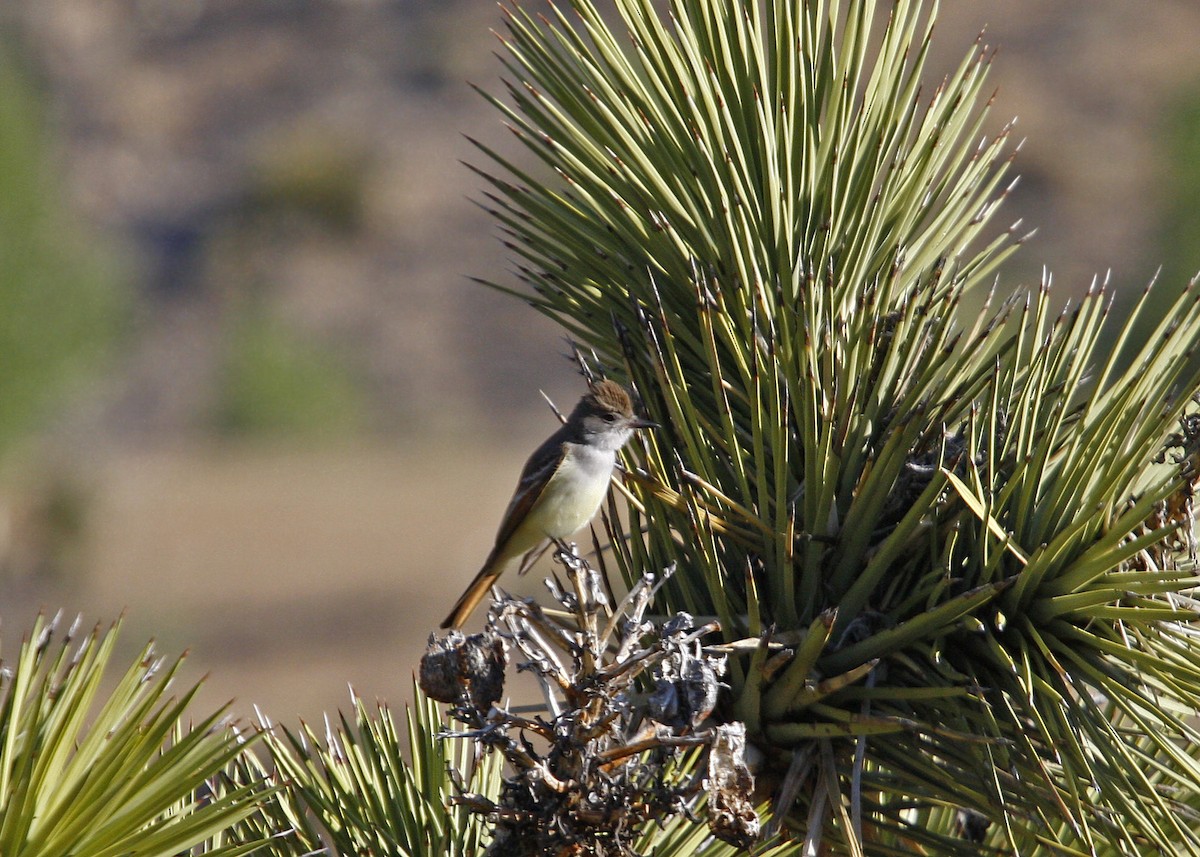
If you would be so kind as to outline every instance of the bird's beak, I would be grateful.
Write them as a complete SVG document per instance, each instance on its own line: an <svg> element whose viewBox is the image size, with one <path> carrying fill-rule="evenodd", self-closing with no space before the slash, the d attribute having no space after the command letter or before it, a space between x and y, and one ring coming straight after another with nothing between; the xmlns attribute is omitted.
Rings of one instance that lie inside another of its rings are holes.
<svg viewBox="0 0 1200 857"><path fill-rule="evenodd" d="M643 429L656 428L660 427L658 424L652 421L640 418L635 418L629 421L628 426L633 429Z"/></svg>

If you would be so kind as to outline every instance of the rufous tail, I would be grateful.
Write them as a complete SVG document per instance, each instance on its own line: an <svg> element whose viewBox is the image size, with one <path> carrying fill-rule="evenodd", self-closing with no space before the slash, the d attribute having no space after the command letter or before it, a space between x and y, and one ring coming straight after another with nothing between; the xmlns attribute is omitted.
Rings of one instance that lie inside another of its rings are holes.
<svg viewBox="0 0 1200 857"><path fill-rule="evenodd" d="M489 557L488 561L471 582L468 588L458 599L449 615L441 622L441 628L459 628L469 617L481 600L485 597L492 586L500 576L504 563L496 561L496 557Z"/></svg>

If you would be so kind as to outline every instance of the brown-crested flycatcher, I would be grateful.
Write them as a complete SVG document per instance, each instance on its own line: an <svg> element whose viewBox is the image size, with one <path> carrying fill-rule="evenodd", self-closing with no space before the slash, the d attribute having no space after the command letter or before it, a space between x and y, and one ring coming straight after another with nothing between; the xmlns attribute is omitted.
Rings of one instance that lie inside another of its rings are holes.
<svg viewBox="0 0 1200 857"><path fill-rule="evenodd" d="M500 526L494 546L484 564L441 627L460 627L512 560L525 554L547 540L562 540L589 523L606 497L617 453L637 429L652 427L656 424L634 416L630 395L618 383L605 380L595 384L576 406L565 423L532 454L525 465L518 484Z"/></svg>

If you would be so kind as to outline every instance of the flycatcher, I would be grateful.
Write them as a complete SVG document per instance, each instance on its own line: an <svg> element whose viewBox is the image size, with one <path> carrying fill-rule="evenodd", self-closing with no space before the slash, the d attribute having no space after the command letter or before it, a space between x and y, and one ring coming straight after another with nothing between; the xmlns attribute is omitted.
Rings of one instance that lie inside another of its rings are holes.
<svg viewBox="0 0 1200 857"><path fill-rule="evenodd" d="M565 423L534 452L525 465L517 487L501 523L494 546L484 564L441 627L460 627L511 561L526 554L545 541L566 539L589 522L605 499L618 452L637 429L652 427L656 424L634 416L631 400L624 387L607 380L595 384L576 406Z"/></svg>

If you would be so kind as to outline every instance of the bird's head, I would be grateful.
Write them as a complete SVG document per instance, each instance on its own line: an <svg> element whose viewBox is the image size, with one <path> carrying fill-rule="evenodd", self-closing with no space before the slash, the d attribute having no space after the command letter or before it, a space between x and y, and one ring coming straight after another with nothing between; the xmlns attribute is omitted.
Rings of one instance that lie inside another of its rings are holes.
<svg viewBox="0 0 1200 857"><path fill-rule="evenodd" d="M569 420L577 425L585 442L601 448L616 450L621 448L637 429L656 427L655 423L635 416L630 395L620 384L609 380L604 380L593 385L590 391L579 401Z"/></svg>

